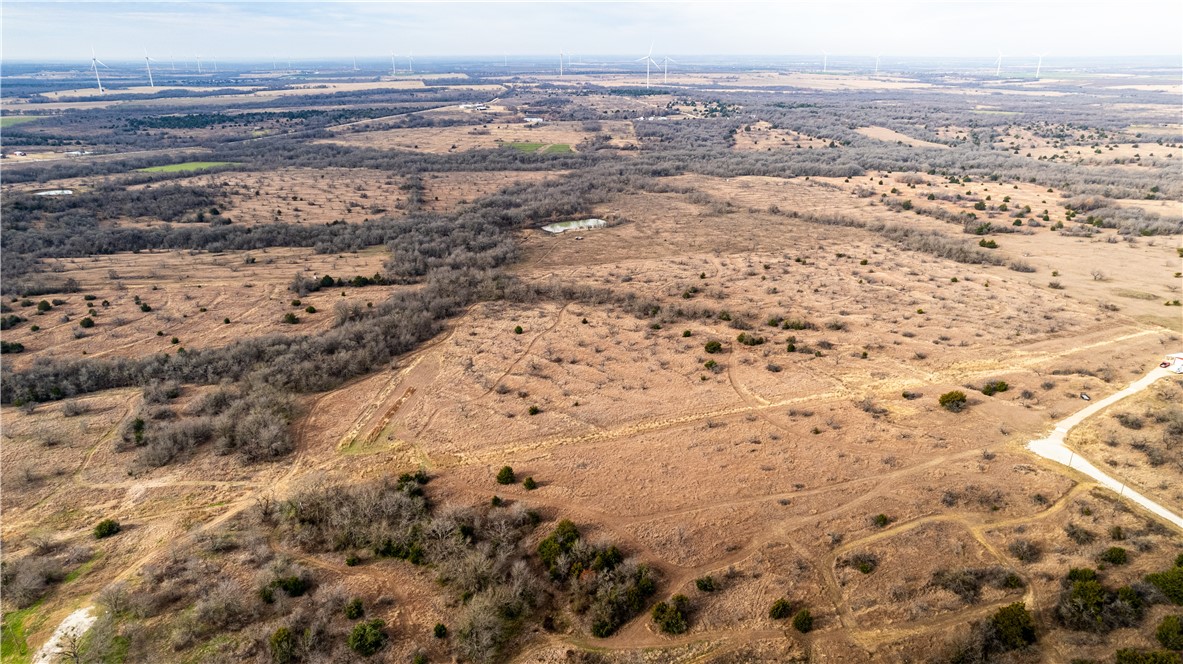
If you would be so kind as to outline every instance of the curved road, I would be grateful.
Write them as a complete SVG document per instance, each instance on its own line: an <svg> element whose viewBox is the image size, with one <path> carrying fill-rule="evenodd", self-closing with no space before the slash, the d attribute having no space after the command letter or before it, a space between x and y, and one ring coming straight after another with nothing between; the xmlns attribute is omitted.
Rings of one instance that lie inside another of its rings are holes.
<svg viewBox="0 0 1183 664"><path fill-rule="evenodd" d="M1135 503L1183 531L1183 517L1151 499L1137 492L1101 470L1065 445L1064 440L1069 431L1087 418L1112 404L1147 388L1157 380L1172 374L1165 369L1156 367L1144 377L1124 389L1090 405L1058 423L1049 437L1028 442L1027 448L1038 455L1069 467L1092 478L1102 485L1118 493L1121 498Z"/></svg>

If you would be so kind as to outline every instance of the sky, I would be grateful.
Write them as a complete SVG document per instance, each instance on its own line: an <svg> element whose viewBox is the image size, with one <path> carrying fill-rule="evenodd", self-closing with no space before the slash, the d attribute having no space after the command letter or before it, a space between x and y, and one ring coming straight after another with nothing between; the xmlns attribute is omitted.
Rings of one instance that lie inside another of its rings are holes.
<svg viewBox="0 0 1183 664"><path fill-rule="evenodd" d="M1028 58L1039 52L1054 57L1160 55L1183 57L1183 3L1178 0L1099 2L1087 0L968 1L944 0L705 2L565 2L542 0L531 2L181 2L32 2L4 0L0 8L4 60L88 61L92 47L101 60L142 59L145 49L156 58L191 58L195 53L225 61L255 59L388 58L392 51L424 57L456 55L520 56L559 53L644 56L652 43L654 57L685 55L783 55L806 54L955 57Z"/></svg>

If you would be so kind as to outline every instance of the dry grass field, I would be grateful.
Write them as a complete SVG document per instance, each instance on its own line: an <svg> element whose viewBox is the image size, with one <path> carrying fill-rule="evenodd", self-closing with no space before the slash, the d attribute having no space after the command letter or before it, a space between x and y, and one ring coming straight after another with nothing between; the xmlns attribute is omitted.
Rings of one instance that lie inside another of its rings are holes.
<svg viewBox="0 0 1183 664"><path fill-rule="evenodd" d="M61 275L78 280L80 292L60 298L63 303L41 312L21 298L8 303L31 321L4 334L6 341L22 343L27 350L7 362L14 368L23 368L43 357L140 357L189 349L223 346L240 339L279 332L306 334L329 329L333 325L334 307L340 302L378 303L399 286L370 286L327 289L301 297L288 288L295 275L318 279L326 274L346 279L381 273L387 252L375 249L355 254L316 254L312 250L276 248L256 251L239 251L193 255L188 252L152 252L63 260ZM293 311L300 322L289 325L282 319ZM90 317L94 327L82 328L79 322ZM309 305L317 309L316 314L304 312Z"/></svg>
<svg viewBox="0 0 1183 664"><path fill-rule="evenodd" d="M537 124L526 124L519 120L506 120L476 127L467 126L399 129L357 132L343 132L340 138L330 139L335 143L386 149L410 150L432 153L462 152L468 150L507 147L529 152L578 150L578 145L600 132L586 130L578 122L545 122ZM616 147L636 146L637 142L630 122L601 122L603 132L613 137L609 145Z"/></svg>
<svg viewBox="0 0 1183 664"><path fill-rule="evenodd" d="M258 143L209 149L244 170L185 175L85 172L5 184L5 196L59 186L88 191L104 186L211 188L231 231L253 238L269 225L294 224L303 232L391 217L400 234L356 253L278 246L247 250L176 249L209 225L124 217L92 223L128 242L167 236L166 247L53 254L56 231L91 232L77 216L20 217L4 230L40 254L35 276L77 282L72 291L4 295L5 312L24 317L4 330L6 381L76 360L75 372L99 372L104 359L172 361L192 349L254 364L246 379L155 380L35 402L18 397L1 407L0 527L8 574L2 664L27 662L67 615L93 605L103 612L94 634L119 634L127 661L282 661L282 629L305 635L299 661L355 661L346 601L357 598L389 638L372 662L964 662L949 654L1009 604L1022 603L1038 624L1038 642L991 662L1110 662L1118 647L1153 648L1158 622L1179 610L1151 592L1145 576L1174 566L1183 535L1084 476L1025 448L1087 403L1118 392L1182 346L1180 236L1081 224L1079 183L1016 168L994 178L938 166L951 155L1053 167L1078 160L1116 176L1102 209L1174 219L1180 210L1174 181L1142 199L1123 174L1164 167L1113 163L1113 159L1183 159L1183 151L1113 133L1093 160L1088 137L1048 138L1068 125L992 125L995 151L974 145L974 120L1012 107L998 99L940 127L861 117L820 132L813 107L785 117L741 94L722 118L703 117L726 91L798 88L812 95L880 90L946 95L921 78L773 72L676 74L677 83L704 103L692 107L668 95L569 94L581 85L641 86L644 76L575 74L513 81L515 95L479 112L449 104L404 129L344 122L312 140L317 159L272 161ZM1066 437L1073 451L1167 507L1182 512L1183 381L1172 376L1088 419ZM1064 616L1071 568L1096 568L1106 593L1139 593L1138 618L1101 630L1075 629ZM451 76L296 84L252 99L442 87L499 94L508 87ZM646 566L656 583L634 611L603 635L594 630L605 596L641 591L603 584L631 563L611 562L610 550ZM549 104L566 118L667 109L695 119L521 122ZM370 360L356 348L408 335L407 319L439 323L403 350ZM300 296L292 280L384 275L406 285L328 286ZM691 609L680 633L663 633L651 607L683 595ZM562 519L573 521L582 539L550 568L543 553ZM343 379L282 391L282 361ZM608 219L607 227L551 235L538 227L548 219ZM282 335L305 340L252 356L230 354L243 342ZM462 153L492 148L538 153L536 170L505 170L505 153ZM389 151L363 168L342 166L355 147ZM291 446L256 459L245 448L279 438ZM616 149L565 156L602 133ZM95 525L115 518L122 532L96 539ZM175 457L152 457L161 440L178 443ZM918 127L952 146L885 127ZM522 589L531 598L522 609L504 598ZM812 630L789 617L804 608L812 614ZM416 172L407 158L445 164ZM778 599L793 607L788 616L770 615ZM439 267L454 254L470 257L460 267ZM803 172L777 176L780 159ZM940 397L963 391L960 410Z"/></svg>

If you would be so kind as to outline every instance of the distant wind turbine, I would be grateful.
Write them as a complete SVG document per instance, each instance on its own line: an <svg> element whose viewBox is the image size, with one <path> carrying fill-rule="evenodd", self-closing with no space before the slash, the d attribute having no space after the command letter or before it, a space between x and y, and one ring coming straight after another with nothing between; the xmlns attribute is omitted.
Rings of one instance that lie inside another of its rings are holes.
<svg viewBox="0 0 1183 664"><path fill-rule="evenodd" d="M823 51L823 73L827 73L828 69L828 53Z"/></svg>
<svg viewBox="0 0 1183 664"><path fill-rule="evenodd" d="M1042 64L1042 59L1047 54L1037 54L1038 59L1036 72L1035 73L1035 78L1038 80L1040 77L1041 68Z"/></svg>
<svg viewBox="0 0 1183 664"><path fill-rule="evenodd" d="M880 67L880 63L881 55L877 55L875 59L875 75L878 76Z"/></svg>
<svg viewBox="0 0 1183 664"><path fill-rule="evenodd" d="M201 57L198 53L196 56L197 64L197 69L199 73L203 73L201 62Z"/></svg>
<svg viewBox="0 0 1183 664"><path fill-rule="evenodd" d="M413 50L409 50L408 55L408 72L413 74Z"/></svg>
<svg viewBox="0 0 1183 664"><path fill-rule="evenodd" d="M152 72L150 64L152 60L148 55L145 48L145 59L146 67L150 85L151 88L155 88Z"/></svg>
<svg viewBox="0 0 1183 664"><path fill-rule="evenodd" d="M100 65L109 68L109 67L97 59L93 46L92 47L92 56L91 63L93 71L96 77L96 81L100 95L105 92L101 82L98 67Z"/></svg>
<svg viewBox="0 0 1183 664"><path fill-rule="evenodd" d="M357 56L353 56L353 71L355 72L359 71L357 64L356 57Z"/></svg>
<svg viewBox="0 0 1183 664"><path fill-rule="evenodd" d="M217 63L215 58L211 56L211 61L213 65L214 72L218 72L218 70Z"/></svg>
<svg viewBox="0 0 1183 664"><path fill-rule="evenodd" d="M1002 62L1003 55L999 50L997 59L995 63L996 65L996 78L1000 77Z"/></svg>
<svg viewBox="0 0 1183 664"><path fill-rule="evenodd" d="M564 55L562 49L559 52L559 75L560 79L563 75L564 71L563 65L563 61Z"/></svg>
<svg viewBox="0 0 1183 664"><path fill-rule="evenodd" d="M672 62L677 64L677 61L667 56L663 57L663 84L668 83L668 64Z"/></svg>
<svg viewBox="0 0 1183 664"><path fill-rule="evenodd" d="M392 76L396 76L397 74L396 58L396 54L392 51L391 55L392 71Z"/></svg>
<svg viewBox="0 0 1183 664"><path fill-rule="evenodd" d="M651 65L655 67L658 63L652 59L651 55L652 55L653 46L652 43L647 55L636 60L637 62L644 61L646 65L646 88L649 88L650 84L650 69Z"/></svg>

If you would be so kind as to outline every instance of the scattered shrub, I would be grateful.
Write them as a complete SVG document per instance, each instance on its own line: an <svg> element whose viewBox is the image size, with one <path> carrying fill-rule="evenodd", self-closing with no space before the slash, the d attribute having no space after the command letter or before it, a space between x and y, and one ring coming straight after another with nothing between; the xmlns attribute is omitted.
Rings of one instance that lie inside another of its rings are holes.
<svg viewBox="0 0 1183 664"><path fill-rule="evenodd" d="M515 474L511 466L503 466L499 471L496 477L497 484L508 485L516 482Z"/></svg>
<svg viewBox="0 0 1183 664"><path fill-rule="evenodd" d="M940 406L951 412L960 412L965 406L967 401L967 397L965 393L958 390L954 390L941 395L938 400Z"/></svg>
<svg viewBox="0 0 1183 664"><path fill-rule="evenodd" d="M93 530L93 534L96 539L103 539L118 534L121 530L121 525L116 521L112 519L104 519L97 524Z"/></svg>
<svg viewBox="0 0 1183 664"><path fill-rule="evenodd" d="M1098 557L1102 562L1114 565L1123 565L1127 564L1129 559L1127 550L1121 547L1109 547Z"/></svg>
<svg viewBox="0 0 1183 664"><path fill-rule="evenodd" d="M719 341L713 340L706 343L704 347L705 352L712 354L720 352L722 349L722 345Z"/></svg>
<svg viewBox="0 0 1183 664"><path fill-rule="evenodd" d="M360 598L354 598L345 604L343 611L346 618L353 620L360 618L364 615L364 609L362 601Z"/></svg>
<svg viewBox="0 0 1183 664"><path fill-rule="evenodd" d="M701 577L695 580L695 583L698 590L704 592L715 592L718 588L713 577L708 575L708 576Z"/></svg>
<svg viewBox="0 0 1183 664"><path fill-rule="evenodd" d="M679 594L671 598L670 602L660 602L654 606L652 613L653 619L661 631L667 634L675 635L684 633L689 629L688 618L690 607L689 599L685 596Z"/></svg>
<svg viewBox="0 0 1183 664"><path fill-rule="evenodd" d="M442 623L437 623L433 629L433 634L435 638L440 639L445 639L448 635L448 628Z"/></svg>
<svg viewBox="0 0 1183 664"><path fill-rule="evenodd" d="M1160 622L1156 630L1156 638L1163 647L1172 650L1183 650L1183 616L1177 615L1166 615Z"/></svg>
<svg viewBox="0 0 1183 664"><path fill-rule="evenodd" d="M997 380L993 380L988 382L982 387L981 392L987 396L991 396L997 393L1005 392L1009 389L1009 385L1005 381Z"/></svg>
<svg viewBox="0 0 1183 664"><path fill-rule="evenodd" d="M792 622L794 629L803 634L812 631L813 627L814 619L811 613L808 609L802 609L794 615Z"/></svg>
<svg viewBox="0 0 1183 664"><path fill-rule="evenodd" d="M375 619L370 621L356 625L348 637L348 647L362 656L368 657L376 653L385 645L387 636L384 630L386 624L380 619Z"/></svg>
<svg viewBox="0 0 1183 664"><path fill-rule="evenodd" d="M781 620L789 618L792 614L792 605L787 599L781 598L774 601L769 610L769 617L774 620Z"/></svg>

